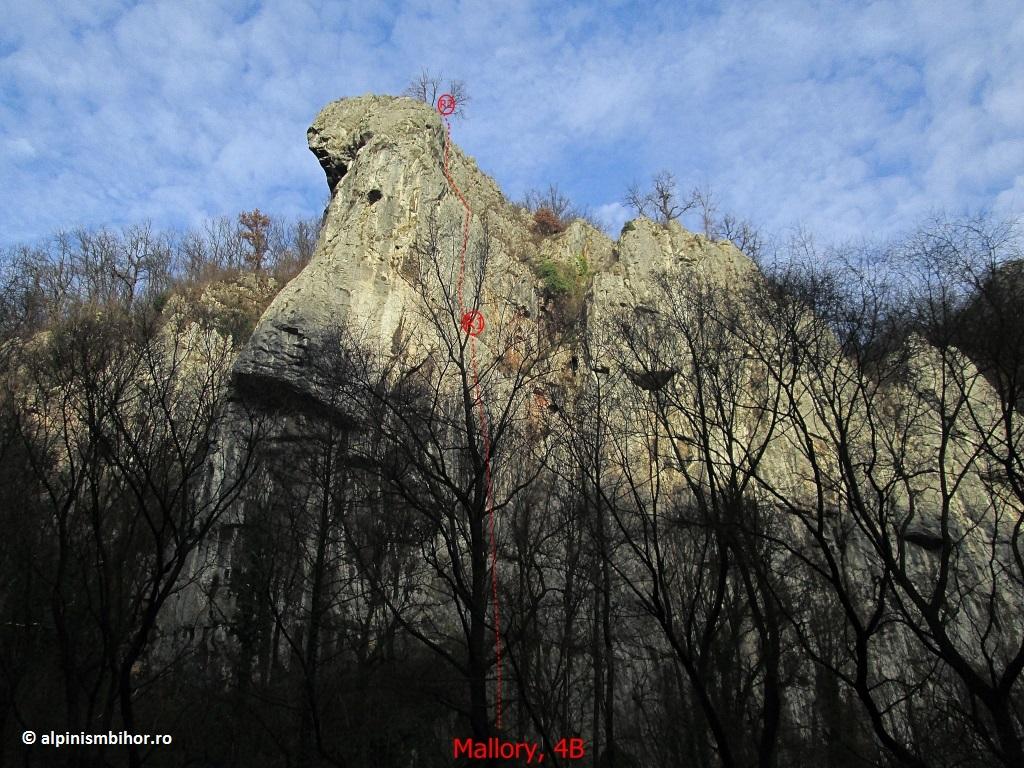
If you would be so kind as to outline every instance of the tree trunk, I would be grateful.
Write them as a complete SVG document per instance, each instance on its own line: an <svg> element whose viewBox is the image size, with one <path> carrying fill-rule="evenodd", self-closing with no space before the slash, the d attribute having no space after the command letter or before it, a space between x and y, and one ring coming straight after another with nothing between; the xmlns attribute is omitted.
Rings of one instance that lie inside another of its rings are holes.
<svg viewBox="0 0 1024 768"><path fill-rule="evenodd" d="M469 668L470 723L474 739L486 739L491 733L488 710L487 686L488 660L489 653L486 620L486 610L488 602L488 571L486 538L483 529L484 505L479 505L477 510L471 513L470 529L471 537L472 588L470 612Z"/></svg>

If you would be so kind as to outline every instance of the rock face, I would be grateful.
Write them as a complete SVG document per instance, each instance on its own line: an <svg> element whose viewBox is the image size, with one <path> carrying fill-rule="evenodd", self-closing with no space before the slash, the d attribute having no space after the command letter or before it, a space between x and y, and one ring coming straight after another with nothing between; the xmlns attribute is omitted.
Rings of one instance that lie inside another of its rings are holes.
<svg viewBox="0 0 1024 768"><path fill-rule="evenodd" d="M450 190L441 165L446 132L437 112L413 100L372 96L331 103L319 114L308 133L309 144L324 168L332 192L315 258L278 296L262 318L238 367L239 376L269 378L296 388L305 388L304 351L310 341L338 322L362 330L365 339L385 343L403 326L415 302L409 276L415 269L417 247L427 235L432 222L459 223L462 209ZM493 182L453 147L451 163L453 175L479 209L502 226L511 228L515 214L504 202ZM520 269L519 279L526 279L526 269Z"/></svg>
<svg viewBox="0 0 1024 768"><path fill-rule="evenodd" d="M408 98L368 96L332 102L320 112L308 132L309 145L323 167L332 193L316 254L309 265L281 291L262 317L236 368L239 380L268 381L306 392L305 352L311 341L338 322L358 330L363 338L387 348L402 332L416 335L417 273L434 265L421 263L420 250L435 228L446 263L439 268L455 282L457 232L462 223L463 209L444 176L445 127L436 109ZM652 273L674 264L701 265L729 279L751 272L753 264L728 242L716 243L687 232L674 223L667 229L643 219L632 222L617 243L583 221L573 222L562 234L542 239L533 233L529 214L506 201L493 181L452 143L449 164L451 175L472 208L466 284L481 278L481 311L500 332L509 304L517 308L517 321L538 322L545 315L544 284L536 273L538 264L581 264L595 279L586 299L588 315L601 318L623 306L644 302ZM486 230L488 259L483 275L479 276L474 256L482 249Z"/></svg>
<svg viewBox="0 0 1024 768"><path fill-rule="evenodd" d="M331 194L314 259L273 299L234 368L240 390L252 392L283 391L311 401L318 413L325 399L310 378L310 365L319 341L341 325L384 355L402 356L413 366L420 352L437 347L439 331L424 319L423 303L432 299L457 305L458 251L465 210L445 176L445 125L435 108L408 98L365 96L332 102L321 111L308 131L308 144L324 169ZM685 382L697 379L695 351L676 347L673 358L642 371L622 365L622 318L635 317L636 328L656 328L664 315L689 313L686 301L658 282L661 275L674 274L681 285L709 282L739 293L761 278L755 264L732 244L688 232L675 222L666 227L641 217L626 224L616 242L580 219L555 236L539 237L528 212L504 199L495 182L452 142L447 160L450 176L472 208L465 268L466 306L476 303L487 320L487 332L479 338L482 364L507 351L506 341L546 335L559 338L547 375L538 380L538 398L548 403L557 391L561 400L595 370L610 371L624 384L652 393L676 377ZM760 466L779 486L795 490L810 472L801 450L783 435L769 442ZM576 280L582 303L571 320L582 332L559 336L551 331L560 322L544 269L558 268ZM919 514L909 521L905 539L927 550L934 547L935 521ZM936 376L941 365L926 345L915 354L911 372L920 382ZM814 382L806 382L802 396L809 420L814 421ZM992 391L980 380L970 396L981 404L992 401ZM939 449L924 436L913 448L926 457ZM752 442L759 438L756 418L739 432ZM898 412L906 395L896 387L887 407ZM754 393L741 407L754 414L761 408ZM635 398L623 391L620 408L624 414ZM686 398L686 384L674 388ZM968 361L969 376L980 378ZM734 349L737 361L749 355ZM770 328L749 331L771 335ZM929 488L913 490L927 496Z"/></svg>
<svg viewBox="0 0 1024 768"><path fill-rule="evenodd" d="M314 409L344 409L311 376L324 342L340 327L403 369L415 369L435 351L459 338L459 313L471 306L487 319L475 348L492 378L514 378L516 344L543 337L553 344L521 405L546 417L600 380L611 432L622 442L608 461L607 482L625 487L637 478L658 476L658 483L622 491L623 508L639 507L634 517L654 526L664 513L663 488L688 489L696 498L714 473L746 491L761 486L795 552L812 539L841 559L853 601L869 600L879 572L900 568L906 594L927 594L940 560L954 545L978 563L1003 544L996 513L1004 503L987 486L974 437L994 433L999 417L993 393L970 362L912 343L902 380L877 388L845 356L829 327L797 309L791 323L743 305L765 281L753 262L732 245L641 218L628 223L616 241L579 219L554 236L539 236L529 213L505 200L495 183L452 143L446 152L446 127L435 109L410 99L369 96L330 103L308 131L309 146L323 167L332 193L314 258L271 302L235 365L235 382L241 395L275 392ZM1010 628L1012 609L1024 596L971 566L965 568L947 614L968 615L977 627L986 613ZM888 628L872 641L893 651L869 660L876 674L896 680L915 638L906 629ZM949 633L964 658L1003 653L1004 639L979 638L965 622ZM881 534L862 509L860 523L849 518L856 489L876 484ZM809 682L788 701L794 723L812 723L814 692ZM953 386L969 406L951 422L941 410ZM465 211L446 174L471 207L465 261L459 258ZM787 571L783 553L766 555L772 570ZM707 285L723 289L703 308L698 304ZM723 398L710 409L702 402L709 390ZM955 489L941 499L950 472L958 478ZM668 567L684 572L691 564L682 556ZM929 631L946 632L944 612ZM922 623L908 599L907 621Z"/></svg>

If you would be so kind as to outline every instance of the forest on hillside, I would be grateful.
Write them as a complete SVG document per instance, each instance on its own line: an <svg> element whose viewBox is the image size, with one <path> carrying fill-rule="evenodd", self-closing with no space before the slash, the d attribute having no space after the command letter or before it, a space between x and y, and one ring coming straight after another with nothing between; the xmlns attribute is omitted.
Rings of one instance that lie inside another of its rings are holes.
<svg viewBox="0 0 1024 768"><path fill-rule="evenodd" d="M138 227L59 234L44 244L7 249L0 277L0 765L147 766L451 766L454 736L535 741L552 767L940 766L1024 766L1024 428L1024 255L1018 226L987 218L929 221L903 239L882 245L823 249L804 236L771 250L744 228L760 262L759 278L734 286L670 270L659 277L652 307L625 307L606 336L588 332L587 305L551 279L540 288L566 309L535 339L494 338L494 361L480 372L489 429L483 434L455 297L429 283L445 234L420 245L423 267L410 274L443 352L414 365L396 351L378 349L341 322L310 351L308 377L318 401L235 377L234 363L265 307L316 252L318 222L275 220L256 210L182 234ZM20 743L25 732L171 734L171 746L88 747L34 752ZM557 353L569 348L580 385L545 388ZM581 738L585 754L558 754L560 742ZM487 528L491 501L502 525L495 545ZM538 202L532 215L550 223L550 207Z"/></svg>

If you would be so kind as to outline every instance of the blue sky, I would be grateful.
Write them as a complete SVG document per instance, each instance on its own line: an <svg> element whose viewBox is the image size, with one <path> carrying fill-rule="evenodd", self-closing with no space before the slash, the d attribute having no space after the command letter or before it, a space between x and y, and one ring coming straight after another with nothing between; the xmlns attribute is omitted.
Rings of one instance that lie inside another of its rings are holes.
<svg viewBox="0 0 1024 768"><path fill-rule="evenodd" d="M369 93L398 93L423 66L465 80L473 98L467 119L454 125L454 137L512 198L553 181L616 228L626 217L620 201L627 185L667 168L686 186L710 184L722 205L777 235L799 225L827 241L887 237L938 211L955 214L983 209L1018 217L1024 208L1024 3L935 0L879 2L518 2L269 2L109 1L44 3L0 0L0 245L39 240L57 229L150 222L180 228L254 207L286 216L318 215L327 196L326 181L305 144L305 129L322 105L335 98Z"/></svg>

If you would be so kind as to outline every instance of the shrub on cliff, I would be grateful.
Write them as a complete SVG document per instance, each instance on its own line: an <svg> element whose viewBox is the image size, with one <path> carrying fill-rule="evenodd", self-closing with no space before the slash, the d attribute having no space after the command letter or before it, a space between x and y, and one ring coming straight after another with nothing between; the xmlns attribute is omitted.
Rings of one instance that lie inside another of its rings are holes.
<svg viewBox="0 0 1024 768"><path fill-rule="evenodd" d="M536 233L547 236L561 232L566 228L565 222L550 208L546 207L542 207L535 212L533 216L533 228Z"/></svg>
<svg viewBox="0 0 1024 768"><path fill-rule="evenodd" d="M552 298L567 295L576 287L576 280L570 265L555 261L549 258L545 258L537 265L537 273L543 283L544 293L548 298Z"/></svg>

